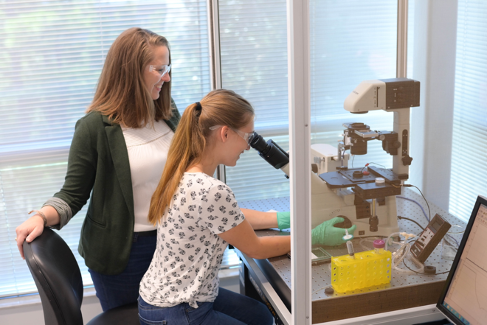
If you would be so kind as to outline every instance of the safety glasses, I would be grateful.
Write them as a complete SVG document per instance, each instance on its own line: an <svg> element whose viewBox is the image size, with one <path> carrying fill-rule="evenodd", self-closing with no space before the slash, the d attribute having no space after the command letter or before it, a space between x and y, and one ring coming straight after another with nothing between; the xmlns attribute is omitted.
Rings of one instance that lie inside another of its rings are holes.
<svg viewBox="0 0 487 325"><path fill-rule="evenodd" d="M169 65L149 65L149 70L150 72L154 71L158 73L160 76L160 78L163 78L166 74L170 72L171 68L171 66Z"/></svg>
<svg viewBox="0 0 487 325"><path fill-rule="evenodd" d="M242 131L229 127L230 129L236 133L246 141L249 146L256 135L255 131L248 133ZM216 125L209 128L211 130L215 130L221 127L223 127L223 125Z"/></svg>

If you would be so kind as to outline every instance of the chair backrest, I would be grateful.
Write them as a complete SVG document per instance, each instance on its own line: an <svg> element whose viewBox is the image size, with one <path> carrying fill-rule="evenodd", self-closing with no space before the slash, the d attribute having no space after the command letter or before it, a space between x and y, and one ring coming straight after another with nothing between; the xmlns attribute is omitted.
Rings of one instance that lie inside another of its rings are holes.
<svg viewBox="0 0 487 325"><path fill-rule="evenodd" d="M34 279L40 295L44 314L45 324L54 325L83 325L83 320L81 312L81 305L83 297L83 285L80 270L76 260L70 248L61 237L49 228L45 228L42 235L33 240L30 244L24 241L23 246L24 254L27 264Z"/></svg>

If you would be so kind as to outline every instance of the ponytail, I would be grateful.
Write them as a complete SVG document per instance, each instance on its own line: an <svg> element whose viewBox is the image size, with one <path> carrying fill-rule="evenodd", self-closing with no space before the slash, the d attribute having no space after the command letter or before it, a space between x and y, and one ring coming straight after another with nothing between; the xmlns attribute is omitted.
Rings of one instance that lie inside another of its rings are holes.
<svg viewBox="0 0 487 325"><path fill-rule="evenodd" d="M249 102L231 90L220 89L212 91L201 100L187 107L182 116L169 149L167 161L159 183L151 199L148 220L155 225L160 221L166 210L171 207L172 199L186 170L199 161L205 149L210 132L210 127L217 125L226 125L237 130L247 124L254 115L254 111Z"/></svg>
<svg viewBox="0 0 487 325"><path fill-rule="evenodd" d="M200 156L206 144L206 140L201 131L198 124L198 120L201 113L201 107L200 103L194 103L187 108L184 112L175 134L168 152L168 156L166 164L158 186L151 199L148 219L152 224L156 225L164 213L167 207L169 207L172 197L179 185L179 183L183 176L185 171L194 163L196 158Z"/></svg>

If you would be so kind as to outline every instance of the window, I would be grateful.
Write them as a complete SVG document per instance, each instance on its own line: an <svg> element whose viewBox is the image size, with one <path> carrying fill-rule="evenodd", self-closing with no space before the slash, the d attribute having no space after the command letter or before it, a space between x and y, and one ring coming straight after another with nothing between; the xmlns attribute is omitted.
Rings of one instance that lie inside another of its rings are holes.
<svg viewBox="0 0 487 325"><path fill-rule="evenodd" d="M251 102L256 112L255 130L267 140L271 138L285 150L288 150L288 108L287 75L287 37L286 0L246 1L220 0L220 32L221 54L222 88L230 88ZM253 148L242 155L236 167L226 168L227 182L234 192L238 201L276 197L289 196L289 182L282 171L276 170L260 157Z"/></svg>
<svg viewBox="0 0 487 325"><path fill-rule="evenodd" d="M487 97L486 93L487 85L487 23L485 19L487 12L487 2L479 0L470 1L458 0L457 42L454 102L453 131L452 138L452 159L450 193L450 214L469 217L473 206L478 195L487 196L487 150Z"/></svg>
<svg viewBox="0 0 487 325"><path fill-rule="evenodd" d="M396 76L397 12L397 2L384 0L363 1L357 0L343 2L311 0L310 4L311 106L312 143L326 143L336 147L344 128L342 124L346 122L363 122L375 130L393 131L393 113L381 111L372 111L364 115L354 115L342 108L346 97L364 80L392 78ZM380 141L368 141L368 155L354 156L349 163L349 167L359 167L371 162L392 168L392 156L384 152ZM412 53L413 24L409 23L408 52ZM413 21L414 10L412 6L414 2L410 0L409 21ZM412 78L412 60L408 61L408 77Z"/></svg>
<svg viewBox="0 0 487 325"><path fill-rule="evenodd" d="M360 116L353 115L343 109L343 102L350 92L363 80L396 77L397 2L385 0L365 1L330 1L310 0L311 109L312 143L326 143L336 146L345 122L364 122L374 129L393 131L393 113L374 111ZM222 87L232 89L249 100L256 110L255 130L267 140L271 138L285 150L289 149L288 140L287 44L286 0L258 1L232 1L220 0L220 22L222 57ZM244 153L235 168L227 168L227 181L234 191L238 200L250 200L289 196L289 182L281 171L273 168L252 149ZM367 155L354 157L352 166L357 167L369 162L374 162L392 168L392 157L383 151L380 141L370 141ZM412 58L413 23L409 23L409 58ZM408 18L413 22L414 4L411 0ZM407 69L412 72L412 59Z"/></svg>
<svg viewBox="0 0 487 325"><path fill-rule="evenodd" d="M189 104L202 98L210 89L208 53L207 10L205 0L153 1L54 1L3 1L0 5L1 30L0 73L3 77L0 81L0 225L0 296L10 296L37 290L26 264L20 257L14 241L16 227L28 217L26 212L38 208L62 186L67 165L67 156L76 121L83 115L92 98L105 56L113 40L125 29L136 26L149 29L166 37L170 42L172 54L172 94L181 112ZM91 279L82 260L77 253L80 228L86 213L86 207L59 233L72 249L81 267L84 284L91 284Z"/></svg>

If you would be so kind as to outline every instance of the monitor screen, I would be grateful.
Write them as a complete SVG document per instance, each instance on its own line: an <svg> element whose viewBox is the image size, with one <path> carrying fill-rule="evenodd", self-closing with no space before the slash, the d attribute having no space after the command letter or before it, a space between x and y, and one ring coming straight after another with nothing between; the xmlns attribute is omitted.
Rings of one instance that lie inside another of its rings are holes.
<svg viewBox="0 0 487 325"><path fill-rule="evenodd" d="M456 324L487 324L487 199L483 197L479 196L473 210L447 280L444 290L437 305L438 309L444 313L450 320Z"/></svg>

